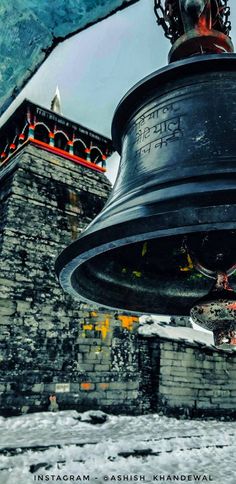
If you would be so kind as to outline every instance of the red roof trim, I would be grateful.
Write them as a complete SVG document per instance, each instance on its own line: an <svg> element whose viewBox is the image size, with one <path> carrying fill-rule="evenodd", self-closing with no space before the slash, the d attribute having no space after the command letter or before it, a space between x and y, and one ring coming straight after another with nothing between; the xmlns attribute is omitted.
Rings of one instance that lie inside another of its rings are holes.
<svg viewBox="0 0 236 484"><path fill-rule="evenodd" d="M93 163L83 159L77 156L43 142L30 137L23 143L19 146L18 146L16 150L9 154L0 165L0 170L3 165L4 165L16 154L28 143L31 143L45 150L58 155L62 156L62 157L81 165L96 171L102 172L102 173L106 172L106 169Z"/></svg>
<svg viewBox="0 0 236 484"><path fill-rule="evenodd" d="M36 139L30 137L30 138L27 139L32 143L41 147L47 151L57 154L76 163L80 164L87 167L100 172L106 172L106 169L91 162L85 160L77 156L72 154L53 146L49 145L48 144Z"/></svg>

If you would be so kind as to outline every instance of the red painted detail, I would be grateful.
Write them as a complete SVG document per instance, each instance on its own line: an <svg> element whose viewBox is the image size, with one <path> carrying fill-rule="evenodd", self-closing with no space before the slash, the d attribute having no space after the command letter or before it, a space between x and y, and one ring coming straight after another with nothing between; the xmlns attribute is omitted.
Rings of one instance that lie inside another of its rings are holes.
<svg viewBox="0 0 236 484"><path fill-rule="evenodd" d="M236 302L234 303L232 303L227 305L227 309L236 310Z"/></svg>
<svg viewBox="0 0 236 484"><path fill-rule="evenodd" d="M15 149L16 147L16 146L13 142L10 146L10 149Z"/></svg>
<svg viewBox="0 0 236 484"><path fill-rule="evenodd" d="M4 152L1 153L1 158L2 158L6 157L6 153Z"/></svg>
<svg viewBox="0 0 236 484"><path fill-rule="evenodd" d="M85 153L90 153L92 151L88 148L85 148Z"/></svg>
<svg viewBox="0 0 236 484"><path fill-rule="evenodd" d="M20 141L21 140L24 140L25 138L25 136L22 132L19 136Z"/></svg>
<svg viewBox="0 0 236 484"><path fill-rule="evenodd" d="M56 147L51 146L48 144L36 139L30 137L29 139L28 137L28 141L43 148L47 151L57 154L76 163L80 164L96 171L102 172L106 172L106 169L91 162L72 154L60 149Z"/></svg>
<svg viewBox="0 0 236 484"><path fill-rule="evenodd" d="M91 389L92 386L91 383L85 382L86 383L81 383L81 389L86 390L87 390L87 391Z"/></svg>
<svg viewBox="0 0 236 484"><path fill-rule="evenodd" d="M35 129L35 125L34 124L30 124L29 127L29 129L34 130Z"/></svg>
<svg viewBox="0 0 236 484"><path fill-rule="evenodd" d="M104 155L102 155L102 160L106 161L105 160L108 158Z"/></svg>
<svg viewBox="0 0 236 484"><path fill-rule="evenodd" d="M55 136L53 132L49 132L49 136L50 138L54 138Z"/></svg>
<svg viewBox="0 0 236 484"><path fill-rule="evenodd" d="M73 146L73 142L69 140L67 143L68 146Z"/></svg>

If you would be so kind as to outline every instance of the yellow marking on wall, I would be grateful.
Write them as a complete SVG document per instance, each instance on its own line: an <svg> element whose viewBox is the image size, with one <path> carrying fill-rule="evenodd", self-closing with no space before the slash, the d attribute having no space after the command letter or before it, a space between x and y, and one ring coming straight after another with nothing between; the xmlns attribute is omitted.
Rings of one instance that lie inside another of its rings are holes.
<svg viewBox="0 0 236 484"><path fill-rule="evenodd" d="M99 322L96 324L95 329L96 330L101 332L102 338L103 339L105 339L106 338L108 333L110 330L110 322L109 317L106 317L105 321Z"/></svg>
<svg viewBox="0 0 236 484"><path fill-rule="evenodd" d="M188 265L184 267L180 267L180 271L188 271L192 270L194 266L193 263L193 262L189 254L187 252L187 259Z"/></svg>
<svg viewBox="0 0 236 484"><path fill-rule="evenodd" d="M78 194L69 190L69 203L73 206L77 206L78 204Z"/></svg>
<svg viewBox="0 0 236 484"><path fill-rule="evenodd" d="M81 334L81 338L86 338L86 332L84 331L90 331L95 330L101 332L101 336L103 340L107 337L108 333L111 331L110 326L110 316L106 315L104 321L100 321L93 323L89 323L91 324L85 323L82 327L83 331ZM138 317L134 316L120 315L118 315L118 318L121 322L121 327L130 331L132 331L134 326L134 322L138 322ZM104 350L99 346L95 346L97 347L94 349L95 353L99 353ZM99 314L100 313L92 312L89 314L94 316Z"/></svg>
<svg viewBox="0 0 236 484"><path fill-rule="evenodd" d="M90 314L91 317L97 317L98 315L98 313L94 311L91 311Z"/></svg>
<svg viewBox="0 0 236 484"><path fill-rule="evenodd" d="M84 324L83 326L83 330L93 330L93 324Z"/></svg>
<svg viewBox="0 0 236 484"><path fill-rule="evenodd" d="M119 315L118 318L121 322L122 328L126 329L130 331L133 329L134 323L138 321L138 317L122 315Z"/></svg>
<svg viewBox="0 0 236 484"><path fill-rule="evenodd" d="M135 277L140 278L142 274L141 272L137 271L133 271L132 273Z"/></svg>
<svg viewBox="0 0 236 484"><path fill-rule="evenodd" d="M96 346L94 350L95 354L100 354L102 352L102 348L98 346L97 347Z"/></svg>
<svg viewBox="0 0 236 484"><path fill-rule="evenodd" d="M148 244L147 242L148 241L144 242L142 249L142 257L144 257L147 252L147 248Z"/></svg>

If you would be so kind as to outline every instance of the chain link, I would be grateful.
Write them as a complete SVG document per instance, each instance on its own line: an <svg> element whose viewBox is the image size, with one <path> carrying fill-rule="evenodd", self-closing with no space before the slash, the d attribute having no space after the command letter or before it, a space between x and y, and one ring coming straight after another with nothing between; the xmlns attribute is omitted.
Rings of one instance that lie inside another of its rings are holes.
<svg viewBox="0 0 236 484"><path fill-rule="evenodd" d="M179 0L154 0L154 10L158 25L159 25L163 28L165 36L173 43L181 36L184 32L181 16L179 5ZM213 28L222 32L227 35L229 35L231 28L231 23L229 20L230 12L230 8L228 5L228 0L211 0L213 6L215 5L217 12L215 17L213 20Z"/></svg>

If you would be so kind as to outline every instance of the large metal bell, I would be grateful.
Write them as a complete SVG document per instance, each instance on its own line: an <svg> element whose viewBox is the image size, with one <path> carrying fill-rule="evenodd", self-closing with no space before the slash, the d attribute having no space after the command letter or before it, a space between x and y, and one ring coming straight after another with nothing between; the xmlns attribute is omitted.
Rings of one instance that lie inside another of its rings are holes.
<svg viewBox="0 0 236 484"><path fill-rule="evenodd" d="M123 98L115 113L112 129L114 145L121 155L119 173L112 193L104 209L79 238L62 252L57 261L56 267L62 286L73 295L109 307L143 313L187 315L199 299L205 298L212 286L217 273L221 272L230 277L230 288L236 290L236 278L234 274L236 261L236 55L232 54L194 56L186 60L176 62L152 74L137 85Z"/></svg>

